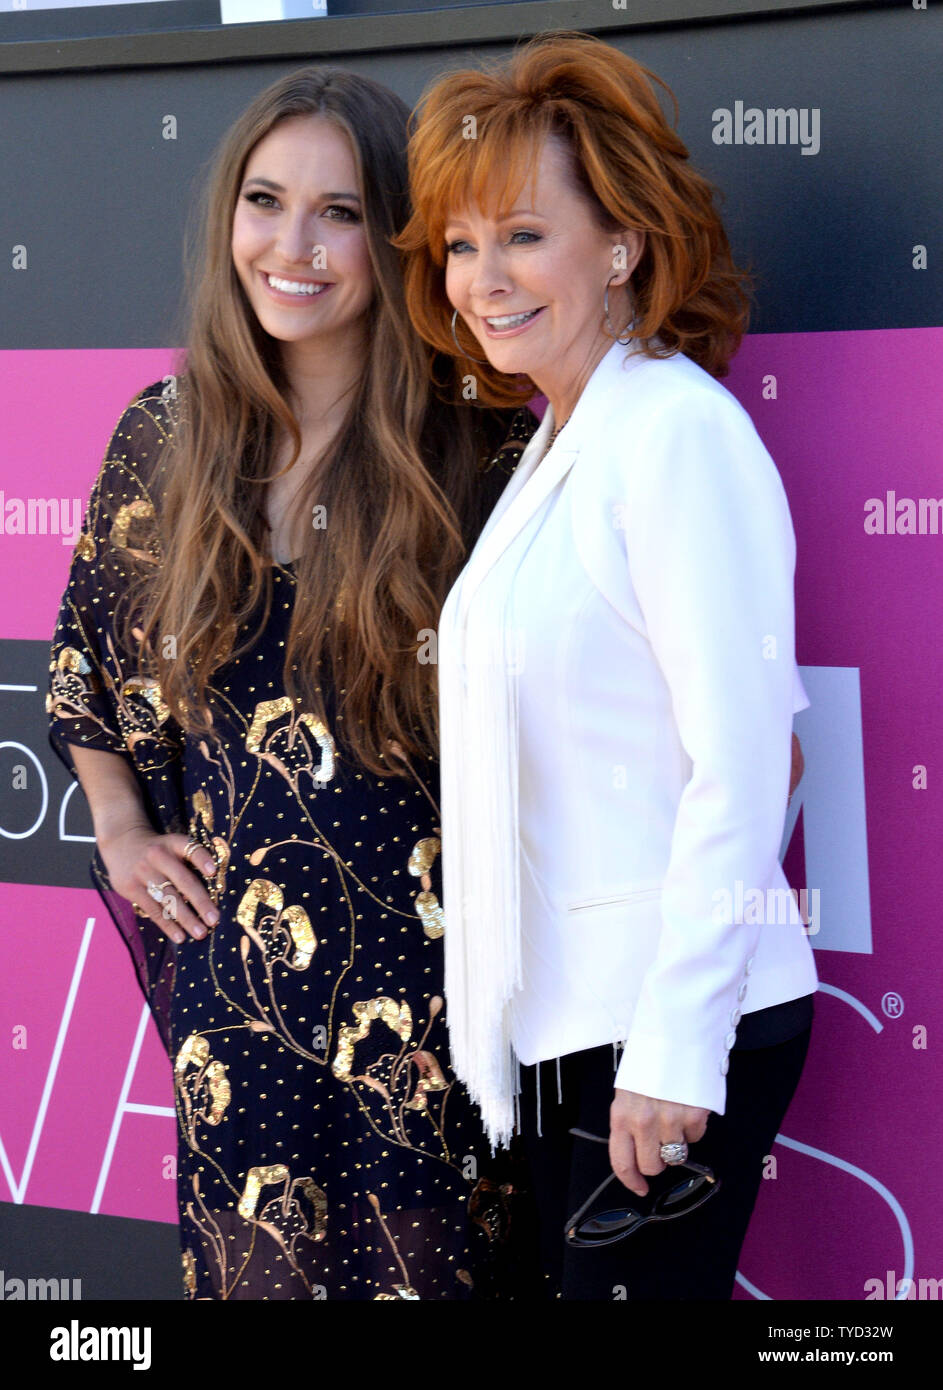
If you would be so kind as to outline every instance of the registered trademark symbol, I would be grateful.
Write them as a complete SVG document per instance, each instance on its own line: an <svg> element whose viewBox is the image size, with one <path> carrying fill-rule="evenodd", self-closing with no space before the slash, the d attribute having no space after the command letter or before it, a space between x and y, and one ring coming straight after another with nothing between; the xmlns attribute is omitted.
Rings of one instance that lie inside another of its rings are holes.
<svg viewBox="0 0 943 1390"><path fill-rule="evenodd" d="M904 1003L902 998L897 992L891 991L884 994L882 1001L882 1009L885 1015L890 1018L899 1018L902 1014L904 1010Z"/></svg>

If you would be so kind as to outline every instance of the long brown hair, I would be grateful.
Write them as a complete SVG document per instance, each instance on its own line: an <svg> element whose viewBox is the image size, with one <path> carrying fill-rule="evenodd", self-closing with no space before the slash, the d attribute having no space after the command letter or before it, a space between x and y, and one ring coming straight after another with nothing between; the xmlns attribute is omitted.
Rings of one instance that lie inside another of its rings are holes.
<svg viewBox="0 0 943 1390"><path fill-rule="evenodd" d="M605 230L627 227L646 231L645 250L632 276L637 320L633 333L648 356L668 356L681 350L715 377L724 376L748 323L750 274L735 267L709 182L688 165L688 150L663 113L652 84L657 83L676 101L668 86L650 70L605 42L586 34L551 31L528 41L506 60L446 74L431 85L419 103L409 150L410 186L415 212L395 244L406 252L406 302L416 330L438 350L456 355L450 325L452 311L445 294L445 225L449 212L469 202L504 210L520 192L528 167L535 178L538 153L546 136L560 136L568 150L573 177ZM495 404L519 403L537 388L527 378L507 378L486 363L474 367L480 399ZM467 354L483 355L473 342ZM665 347L648 342L657 335Z"/></svg>
<svg viewBox="0 0 943 1390"><path fill-rule="evenodd" d="M238 630L261 606L264 623L272 603L272 576L260 487L270 478L275 442L286 430L294 445L289 468L300 455L301 435L290 401L278 343L261 328L238 278L230 252L233 214L248 156L281 119L319 115L347 133L358 170L366 238L375 283L364 372L318 477L300 490L296 506L310 516L315 503L326 507L327 527L313 534L297 564L295 603L284 662L285 691L307 710L326 719L319 682L326 677L339 696L336 733L363 766L383 776L404 772L387 754L392 739L407 753L433 754L437 742L436 662L417 659L482 518L476 464L500 440L502 424L494 412L459 402L452 361L431 353L410 328L403 295L401 259L390 240L408 218L407 107L394 93L366 78L337 69L308 67L288 75L261 93L228 131L212 161L199 213L195 254L186 238L185 352L177 382L176 426L159 463L166 485L158 515L160 563L140 572L127 587L123 642L137 625L141 656L176 719L189 733L210 736L205 691L215 669L251 647L256 626L237 647Z"/></svg>

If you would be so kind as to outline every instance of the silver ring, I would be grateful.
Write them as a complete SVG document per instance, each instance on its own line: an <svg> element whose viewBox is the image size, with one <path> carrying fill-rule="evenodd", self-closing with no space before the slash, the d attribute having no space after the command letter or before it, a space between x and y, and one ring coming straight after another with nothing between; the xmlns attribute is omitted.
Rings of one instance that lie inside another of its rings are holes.
<svg viewBox="0 0 943 1390"><path fill-rule="evenodd" d="M662 1144L659 1151L661 1160L667 1165L682 1164L688 1159L688 1146L686 1142L671 1142Z"/></svg>
<svg viewBox="0 0 943 1390"><path fill-rule="evenodd" d="M149 881L146 886L146 891L156 902L161 903L164 897L164 889L172 886L171 880L164 880L159 884L154 881Z"/></svg>
<svg viewBox="0 0 943 1390"><path fill-rule="evenodd" d="M190 839L183 853L184 860L189 861L191 854L200 849L201 847L200 842Z"/></svg>

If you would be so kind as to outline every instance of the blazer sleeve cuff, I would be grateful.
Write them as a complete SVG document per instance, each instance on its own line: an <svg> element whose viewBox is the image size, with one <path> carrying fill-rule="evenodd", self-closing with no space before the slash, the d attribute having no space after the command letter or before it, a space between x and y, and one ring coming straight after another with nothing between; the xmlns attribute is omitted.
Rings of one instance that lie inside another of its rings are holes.
<svg viewBox="0 0 943 1390"><path fill-rule="evenodd" d="M703 1036L696 1041L682 1041L633 1031L628 1038L615 1077L615 1087L653 1098L710 1110L722 1115L725 1109L726 1093L726 1053L723 1047L705 1047Z"/></svg>

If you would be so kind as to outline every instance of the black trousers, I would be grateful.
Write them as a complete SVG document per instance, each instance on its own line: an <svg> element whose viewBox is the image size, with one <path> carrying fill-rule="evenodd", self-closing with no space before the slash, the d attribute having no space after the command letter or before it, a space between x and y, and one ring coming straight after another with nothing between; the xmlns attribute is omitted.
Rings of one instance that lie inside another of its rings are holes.
<svg viewBox="0 0 943 1390"><path fill-rule="evenodd" d="M537 1298L646 1301L730 1300L737 1264L763 1175L763 1166L799 1082L810 1040L810 1026L795 1038L770 1046L730 1051L725 1115L711 1112L703 1139L689 1146L689 1158L711 1168L723 1180L720 1192L700 1207L674 1220L648 1223L621 1241L600 1249L570 1248L563 1239L564 1224L611 1170L606 1146L571 1137L568 1130L575 1126L599 1135L608 1135L614 1080L613 1046L609 1045L560 1058L562 1101L558 1101L557 1063L540 1063L541 1138L537 1133L537 1066L522 1067L520 1137L529 1170L542 1263L543 1281L535 1290ZM633 1204L636 1196L614 1182L607 1195Z"/></svg>

